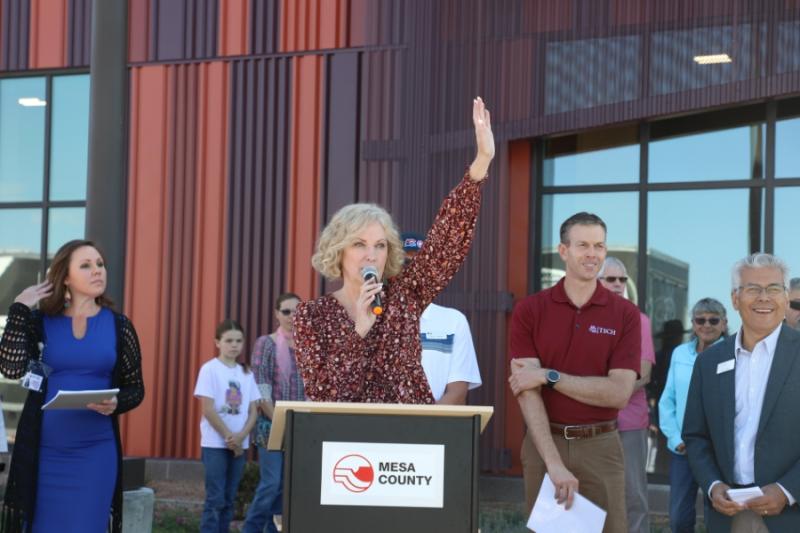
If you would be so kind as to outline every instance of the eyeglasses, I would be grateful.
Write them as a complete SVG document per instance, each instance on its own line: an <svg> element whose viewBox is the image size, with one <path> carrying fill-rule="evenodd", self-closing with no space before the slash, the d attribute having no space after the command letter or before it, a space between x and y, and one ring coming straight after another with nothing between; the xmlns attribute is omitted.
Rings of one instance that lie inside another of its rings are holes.
<svg viewBox="0 0 800 533"><path fill-rule="evenodd" d="M618 281L622 283L626 283L629 277L625 276L607 276L599 278L610 283L614 283Z"/></svg>
<svg viewBox="0 0 800 533"><path fill-rule="evenodd" d="M773 298L777 297L784 293L786 290L785 286L781 284L775 283L776 284L771 284L765 287L755 284L750 284L746 286L737 287L739 291L749 298L755 298L760 297L762 293L766 293L767 297Z"/></svg>
<svg viewBox="0 0 800 533"><path fill-rule="evenodd" d="M708 322L712 326L716 326L721 322L721 318L717 317L712 317L708 318L702 317L693 317L693 323L699 326L704 326Z"/></svg>
<svg viewBox="0 0 800 533"><path fill-rule="evenodd" d="M278 310L282 315L286 316L289 316L295 314L295 309L280 309Z"/></svg>

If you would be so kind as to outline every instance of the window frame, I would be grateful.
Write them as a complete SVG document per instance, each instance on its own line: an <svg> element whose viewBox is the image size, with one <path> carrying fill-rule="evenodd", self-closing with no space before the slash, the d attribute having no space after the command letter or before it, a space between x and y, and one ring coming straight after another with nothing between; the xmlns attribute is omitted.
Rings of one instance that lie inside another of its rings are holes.
<svg viewBox="0 0 800 533"><path fill-rule="evenodd" d="M647 254L642 252L648 248L648 193L658 191L710 190L748 188L751 192L749 217L750 231L750 253L761 251L772 253L774 249L775 194L781 187L800 187L800 176L775 179L775 137L777 120L800 111L800 98L791 98L741 106L667 119L641 121L637 123L639 130L640 165L638 182L617 184L557 186L544 184L545 144L549 138L531 139L531 213L529 230L534 242L529 252L529 264L535 265L529 272L529 285L535 293L542 289L541 273L543 236L542 203L544 195L603 192L639 192L638 222L639 227L637 262L638 307L644 312L647 300ZM654 135L658 138L680 134L700 133L740 126L751 125L755 123L765 124L765 158L762 178L730 180L649 183L649 147Z"/></svg>
<svg viewBox="0 0 800 533"><path fill-rule="evenodd" d="M62 76L91 75L88 68L81 69L69 69L51 70L44 72L35 72L3 73L0 77L0 81L17 78L45 78L45 96L47 104L45 114L43 169L43 189L40 201L0 201L0 210L13 209L39 209L41 214L40 255L38 277L42 280L48 267L48 241L50 221L50 210L56 208L87 208L87 200L50 200L51 172L51 167L53 96L53 78Z"/></svg>

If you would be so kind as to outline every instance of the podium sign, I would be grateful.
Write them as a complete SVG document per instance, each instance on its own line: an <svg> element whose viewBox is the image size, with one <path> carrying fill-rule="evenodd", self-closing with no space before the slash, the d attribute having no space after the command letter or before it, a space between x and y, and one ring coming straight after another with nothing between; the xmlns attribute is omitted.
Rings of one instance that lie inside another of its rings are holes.
<svg viewBox="0 0 800 533"><path fill-rule="evenodd" d="M455 533L478 532L478 443L480 432L491 414L491 408L452 407L420 406L390 406L346 404L338 412L328 404L318 410L312 402L294 406L307 412L299 412L279 403L281 428L284 432L284 531L288 533L316 533L323 531L398 533L420 532Z"/></svg>
<svg viewBox="0 0 800 533"><path fill-rule="evenodd" d="M321 505L339 505L441 508L443 504L444 474L444 445L337 442L322 442Z"/></svg>

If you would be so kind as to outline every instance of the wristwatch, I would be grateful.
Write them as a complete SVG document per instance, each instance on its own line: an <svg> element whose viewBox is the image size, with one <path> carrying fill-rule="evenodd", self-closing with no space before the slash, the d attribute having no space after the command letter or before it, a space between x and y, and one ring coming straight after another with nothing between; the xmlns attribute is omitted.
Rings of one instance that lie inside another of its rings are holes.
<svg viewBox="0 0 800 533"><path fill-rule="evenodd" d="M559 382L561 377L559 372L553 369L548 369L545 376L547 381L546 384L547 387L552 389Z"/></svg>

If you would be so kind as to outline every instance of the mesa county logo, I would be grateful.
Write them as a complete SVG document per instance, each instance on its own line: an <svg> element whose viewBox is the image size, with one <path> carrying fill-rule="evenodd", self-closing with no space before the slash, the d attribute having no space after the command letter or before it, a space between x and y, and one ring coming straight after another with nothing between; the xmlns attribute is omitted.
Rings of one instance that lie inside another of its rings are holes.
<svg viewBox="0 0 800 533"><path fill-rule="evenodd" d="M356 493L364 492L372 485L374 478L374 470L370 462L361 455L353 454L343 457L334 465L333 476L334 481L342 485L349 491Z"/></svg>
<svg viewBox="0 0 800 533"><path fill-rule="evenodd" d="M335 464L333 472L334 481L344 486L348 491L356 493L364 492L372 486L375 476L375 472L371 463L363 456L356 454L351 454L343 457ZM417 475L415 466L413 462L378 462L379 468L378 485L395 485L430 486L433 475Z"/></svg>
<svg viewBox="0 0 800 533"><path fill-rule="evenodd" d="M609 335L613 336L617 334L615 329L613 329L600 326L592 325L589 327L589 331L594 334L600 334Z"/></svg>

